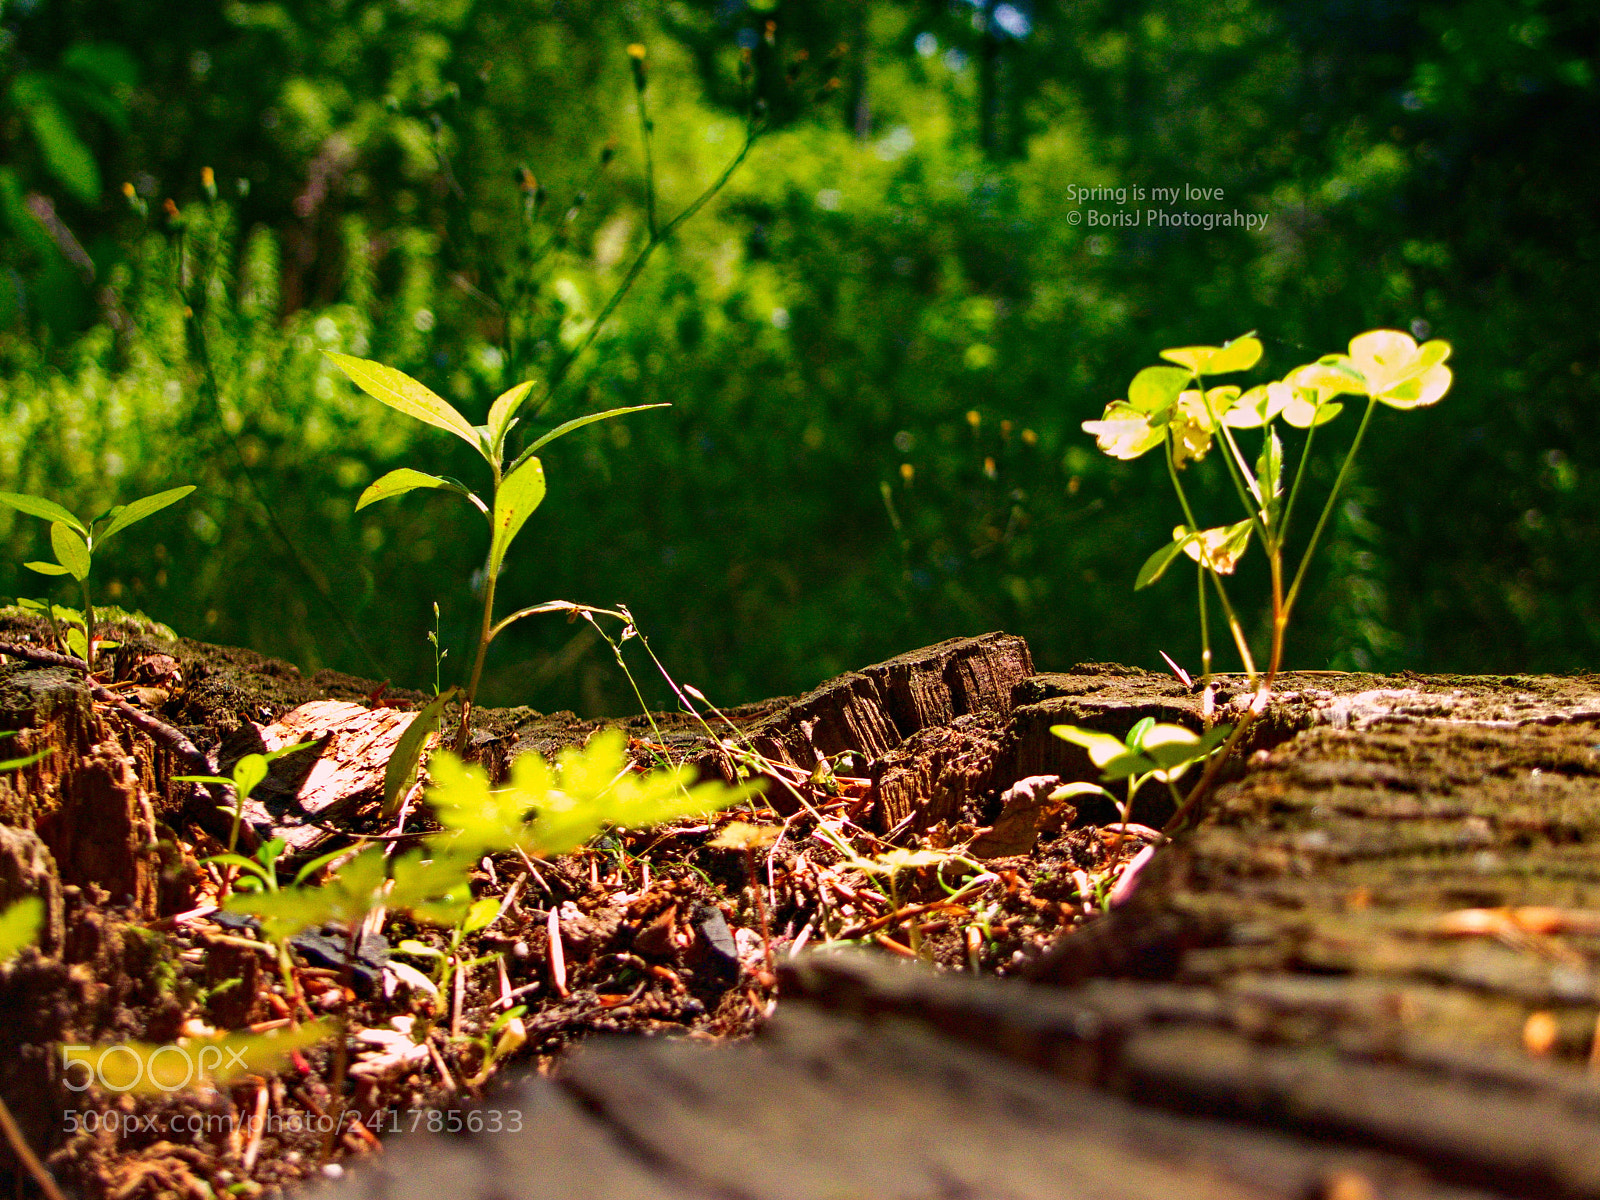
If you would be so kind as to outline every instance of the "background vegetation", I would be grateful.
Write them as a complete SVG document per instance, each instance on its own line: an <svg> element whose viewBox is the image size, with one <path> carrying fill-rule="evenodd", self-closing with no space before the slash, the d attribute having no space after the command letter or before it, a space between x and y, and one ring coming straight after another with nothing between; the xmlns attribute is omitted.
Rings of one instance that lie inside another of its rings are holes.
<svg viewBox="0 0 1600 1200"><path fill-rule="evenodd" d="M672 671L727 703L803 689L830 674L944 637L1002 627L1028 636L1043 667L1107 658L1158 666L1158 649L1195 666L1193 588L1175 578L1135 596L1132 574L1177 522L1156 463L1107 461L1080 430L1160 348L1261 331L1273 375L1379 325L1452 340L1457 385L1435 410L1376 428L1289 650L1290 665L1500 671L1592 669L1600 640L1600 426L1595 423L1599 161L1580 134L1599 127L1600 8L1573 0L679 0L240 0L187 12L100 0L5 0L0 18L0 489L44 493L82 513L184 482L201 489L96 560L102 596L200 637L421 686L432 679L432 603L442 605L447 680L465 664L485 539L476 517L443 493L352 511L363 486L402 463L478 482L469 450L360 396L319 353L331 348L385 361L422 379L477 420L511 382L562 375L541 423L617 405L672 401L673 407L583 429L545 454L550 493L501 582L502 608L556 598L629 605ZM627 686L586 626L527 620L497 642L484 688L487 701L622 712ZM658 203L666 215L699 194L740 148L753 90L766 131L727 188L657 254L586 356L566 362L647 236L647 192L629 57L628 44L646 45ZM1223 189L1177 210L1267 213L1265 230L1089 226L1073 219L1149 206L1072 200L1071 187ZM43 555L39 522L0 512L0 595L41 596L49 583L16 565Z"/></svg>

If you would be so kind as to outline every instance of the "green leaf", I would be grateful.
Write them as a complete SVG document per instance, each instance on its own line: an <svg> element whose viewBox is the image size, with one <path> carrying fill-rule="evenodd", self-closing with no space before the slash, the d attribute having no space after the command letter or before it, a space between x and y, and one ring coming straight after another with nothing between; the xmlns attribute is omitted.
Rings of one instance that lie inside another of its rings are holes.
<svg viewBox="0 0 1600 1200"><path fill-rule="evenodd" d="M68 569L61 564L41 561L23 563L26 568L42 574L55 576L69 574Z"/></svg>
<svg viewBox="0 0 1600 1200"><path fill-rule="evenodd" d="M91 558L86 541L63 522L54 522L50 528L52 545L58 560L68 573L81 582L87 579L91 568Z"/></svg>
<svg viewBox="0 0 1600 1200"><path fill-rule="evenodd" d="M498 577L503 561L512 541L526 521L538 507L545 496L546 486L541 461L536 458L529 458L502 481L496 492L492 519L492 537L487 566L490 578Z"/></svg>
<svg viewBox="0 0 1600 1200"><path fill-rule="evenodd" d="M87 661L88 657L87 635L84 629L75 626L67 629L64 636L70 652L81 660Z"/></svg>
<svg viewBox="0 0 1600 1200"><path fill-rule="evenodd" d="M1261 493L1257 498L1265 507L1271 506L1272 501L1282 493L1283 450L1281 441L1275 431L1269 428L1256 464L1256 477Z"/></svg>
<svg viewBox="0 0 1600 1200"><path fill-rule="evenodd" d="M1087 751L1091 761L1096 767L1103 767L1118 756L1126 753L1128 748L1122 740L1111 735L1080 727L1064 725L1051 726L1050 732L1057 737L1083 748Z"/></svg>
<svg viewBox="0 0 1600 1200"><path fill-rule="evenodd" d="M44 498L26 494L0 492L0 502L27 514L41 518L48 521L64 523L86 537L90 531L77 517L61 506Z"/></svg>
<svg viewBox="0 0 1600 1200"><path fill-rule="evenodd" d="M485 506L471 491L454 479L431 475L407 468L402 468L387 473L366 488L358 500L355 511L359 511L373 503L419 489L441 489L451 491L466 497L482 510Z"/></svg>
<svg viewBox="0 0 1600 1200"><path fill-rule="evenodd" d="M1226 343L1223 347L1195 346L1163 350L1160 357L1188 368L1196 375L1212 375L1236 372L1253 367L1262 356L1262 344L1250 333Z"/></svg>
<svg viewBox="0 0 1600 1200"><path fill-rule="evenodd" d="M438 730L445 703L455 695L457 688L451 687L435 696L411 721L402 732L385 769L383 814L387 819L398 811L402 798L413 780L428 737Z"/></svg>
<svg viewBox="0 0 1600 1200"><path fill-rule="evenodd" d="M33 72L24 72L12 84L12 97L24 111L46 166L51 175L76 198L86 203L94 203L100 196L100 175L93 156L76 132L43 76Z"/></svg>
<svg viewBox="0 0 1600 1200"><path fill-rule="evenodd" d="M8 907L0 917L0 964L6 962L22 949L34 943L44 919L44 902L39 896L25 896Z"/></svg>
<svg viewBox="0 0 1600 1200"><path fill-rule="evenodd" d="M88 1080L112 1092L154 1097L205 1086L222 1087L247 1076L269 1074L288 1062L292 1053L323 1041L337 1031L336 1019L325 1017L301 1025L260 1034L237 1032L205 1038L185 1038L181 1044L125 1041L93 1046L63 1046L63 1069L83 1064Z"/></svg>
<svg viewBox="0 0 1600 1200"><path fill-rule="evenodd" d="M492 405L484 428L487 436L494 461L498 461L502 455L505 439L515 421L515 417L534 385L533 380L518 384L502 394Z"/></svg>
<svg viewBox="0 0 1600 1200"><path fill-rule="evenodd" d="M134 523L144 519L184 498L196 490L195 485L185 485L144 497L113 511L111 523L97 536L96 541L99 545L114 534Z"/></svg>
<svg viewBox="0 0 1600 1200"><path fill-rule="evenodd" d="M1106 789L1098 784L1087 782L1071 782L1063 785L1051 793L1050 800L1067 799L1075 796L1092 794L1104 796L1116 802L1116 797Z"/></svg>
<svg viewBox="0 0 1600 1200"><path fill-rule="evenodd" d="M15 759L0 761L0 771L7 771L20 768L36 762L53 753L53 747L46 747L31 755Z"/></svg>
<svg viewBox="0 0 1600 1200"><path fill-rule="evenodd" d="M1259 362L1263 353L1262 343L1252 335L1247 334L1228 342L1211 357L1206 373L1213 375L1248 370Z"/></svg>
<svg viewBox="0 0 1600 1200"><path fill-rule="evenodd" d="M1129 384L1128 403L1135 409L1148 415L1154 415L1171 408L1191 378L1191 373L1180 368L1168 366L1152 366L1141 370Z"/></svg>
<svg viewBox="0 0 1600 1200"><path fill-rule="evenodd" d="M1188 534L1165 545L1149 556L1138 573L1134 586L1135 590L1140 590L1157 582L1164 574L1173 561L1177 558L1196 535Z"/></svg>
<svg viewBox="0 0 1600 1200"><path fill-rule="evenodd" d="M268 772L267 758L261 754L249 754L242 757L234 766L232 782L235 788L238 802L242 804L249 796L255 787L265 779Z"/></svg>
<svg viewBox="0 0 1600 1200"><path fill-rule="evenodd" d="M493 922L499 914L500 902L492 897L483 897L472 904L462 924L463 934L472 933L485 928Z"/></svg>
<svg viewBox="0 0 1600 1200"><path fill-rule="evenodd" d="M577 429L602 420L648 409L671 406L665 402L619 408L588 415L568 421L544 434L531 444L525 452L519 462L549 443Z"/></svg>
<svg viewBox="0 0 1600 1200"><path fill-rule="evenodd" d="M412 417L459 436L482 455L483 449L476 430L454 407L415 379L391 367L334 351L324 351L326 355L360 388L375 399Z"/></svg>

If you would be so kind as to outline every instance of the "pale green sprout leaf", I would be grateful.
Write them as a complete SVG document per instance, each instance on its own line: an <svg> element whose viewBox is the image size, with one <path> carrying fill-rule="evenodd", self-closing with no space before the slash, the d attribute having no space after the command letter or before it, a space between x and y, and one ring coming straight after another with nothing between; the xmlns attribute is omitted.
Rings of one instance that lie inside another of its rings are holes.
<svg viewBox="0 0 1600 1200"><path fill-rule="evenodd" d="M58 560L70 575L81 583L88 578L91 567L91 556L87 545L83 538L63 522L54 522L50 527L51 541Z"/></svg>
<svg viewBox="0 0 1600 1200"><path fill-rule="evenodd" d="M265 756L261 754L250 754L242 757L233 768L233 782L240 804L246 799L257 785L265 779L268 772L268 765Z"/></svg>
<svg viewBox="0 0 1600 1200"><path fill-rule="evenodd" d="M1270 512L1276 499L1282 492L1283 448L1276 431L1269 428L1256 464L1257 502Z"/></svg>
<svg viewBox="0 0 1600 1200"><path fill-rule="evenodd" d="M1181 537L1168 543L1149 556L1141 568L1135 582L1135 590L1140 590L1151 585L1160 580L1172 563L1196 535L1186 533Z"/></svg>
<svg viewBox="0 0 1600 1200"><path fill-rule="evenodd" d="M1173 537L1185 539L1182 551L1196 562L1203 562L1205 566L1219 574L1233 574L1238 562L1248 547L1253 529L1253 521L1245 520L1232 525L1212 528L1197 533L1184 525L1174 528Z"/></svg>
<svg viewBox="0 0 1600 1200"><path fill-rule="evenodd" d="M481 454L485 452L476 430L452 405L415 379L386 365L334 351L325 351L328 357L363 391L375 399L407 415L459 436Z"/></svg>
<svg viewBox="0 0 1600 1200"><path fill-rule="evenodd" d="M73 514L58 504L44 498L26 494L0 492L0 502L26 514L35 516L47 521L64 523L86 537L89 532L88 528Z"/></svg>
<svg viewBox="0 0 1600 1200"><path fill-rule="evenodd" d="M542 465L538 458L528 458L504 479L495 493L492 518L492 534L487 569L489 577L498 577L505 557L513 540L525 522L539 506L547 492Z"/></svg>
<svg viewBox="0 0 1600 1200"><path fill-rule="evenodd" d="M24 896L8 907L0 917L0 964L5 963L24 948L34 943L44 919L44 902L40 896Z"/></svg>
<svg viewBox="0 0 1600 1200"><path fill-rule="evenodd" d="M27 766L39 761L53 753L53 747L46 747L32 754L19 758L0 761L0 771L7 771Z"/></svg>
<svg viewBox="0 0 1600 1200"><path fill-rule="evenodd" d="M385 818L392 817L398 810L405 794L409 790L429 736L438 731L445 704L455 696L457 688L451 687L436 695L423 709L419 711L401 734L385 768L383 814Z"/></svg>
<svg viewBox="0 0 1600 1200"><path fill-rule="evenodd" d="M1268 384L1258 385L1242 393L1222 416L1223 423L1232 428L1258 428L1269 423L1276 418L1293 398L1293 390L1280 380Z"/></svg>
<svg viewBox="0 0 1600 1200"><path fill-rule="evenodd" d="M1142 750L1144 738L1152 730L1156 728L1157 723L1153 717L1143 717L1133 726L1123 740L1128 748L1137 752Z"/></svg>
<svg viewBox="0 0 1600 1200"><path fill-rule="evenodd" d="M500 902L492 897L484 897L474 902L469 909L462 924L462 933L467 934L476 932L489 926L499 915Z"/></svg>
<svg viewBox="0 0 1600 1200"><path fill-rule="evenodd" d="M66 630L64 635L70 652L81 660L88 661L88 652L87 635L84 629L77 627L71 627Z"/></svg>
<svg viewBox="0 0 1600 1200"><path fill-rule="evenodd" d="M1230 373L1249 369L1259 361L1263 353L1262 343L1252 335L1247 334L1233 340L1221 347L1195 346L1163 350L1160 357L1186 368L1194 375L1212 375Z"/></svg>
<svg viewBox="0 0 1600 1200"><path fill-rule="evenodd" d="M489 442L494 461L498 461L503 451L505 439L516 420L515 416L534 386L533 380L516 385L497 398L490 409L484 430Z"/></svg>
<svg viewBox="0 0 1600 1200"><path fill-rule="evenodd" d="M1191 377L1190 372L1172 366L1152 366L1141 370L1129 384L1127 404L1145 415L1156 416L1171 408Z"/></svg>
<svg viewBox="0 0 1600 1200"><path fill-rule="evenodd" d="M356 506L356 512L379 501L421 489L442 489L462 495L482 510L485 506L471 491L459 482L448 477L436 476L408 468L400 468L387 473L367 487L358 499Z"/></svg>
<svg viewBox="0 0 1600 1200"><path fill-rule="evenodd" d="M566 434L595 422L649 409L671 406L666 401L651 404L623 407L590 414L567 421L542 435L530 445L519 460L519 464L529 455L535 453L544 446Z"/></svg>
<svg viewBox="0 0 1600 1200"><path fill-rule="evenodd" d="M1436 402L1450 386L1451 373L1443 364L1451 352L1450 344L1438 338L1419 347L1411 336L1396 330L1378 329L1357 335L1349 344L1349 365L1364 380L1366 393L1383 403L1399 408L1417 407Z"/></svg>
<svg viewBox="0 0 1600 1200"><path fill-rule="evenodd" d="M42 574L54 576L69 574L68 568L56 563L41 561L23 563L26 568Z"/></svg>
<svg viewBox="0 0 1600 1200"><path fill-rule="evenodd" d="M1094 783L1080 781L1065 784L1053 791L1050 796L1051 800L1067 799L1081 795L1101 795L1116 801L1115 797L1103 787Z"/></svg>
<svg viewBox="0 0 1600 1200"><path fill-rule="evenodd" d="M207 1038L185 1038L176 1043L118 1042L103 1046L63 1046L63 1068L82 1065L89 1079L103 1089L118 1094L157 1096L204 1086L223 1087L248 1076L269 1074L283 1066L295 1051L304 1050L334 1035L338 1027L334 1018L322 1018L299 1026L256 1034L238 1032Z"/></svg>
<svg viewBox="0 0 1600 1200"><path fill-rule="evenodd" d="M1079 727L1067 725L1051 726L1050 733L1086 750L1092 763L1098 767L1103 767L1119 755L1125 753L1127 748L1123 741L1115 736Z"/></svg>
<svg viewBox="0 0 1600 1200"><path fill-rule="evenodd" d="M1212 375L1232 373L1250 369L1260 361L1263 351L1262 343L1251 334L1246 334L1227 343L1213 355L1207 367L1206 374Z"/></svg>
<svg viewBox="0 0 1600 1200"><path fill-rule="evenodd" d="M860 859L851 864L862 869L892 875L904 870L940 865L950 860L950 854L945 851L928 849L918 850L897 848L868 859Z"/></svg>
<svg viewBox="0 0 1600 1200"><path fill-rule="evenodd" d="M1082 429L1096 437L1098 449L1111 456L1123 460L1136 459L1163 442L1166 429L1151 425L1150 417L1122 401L1115 401L1107 407L1101 420L1082 422Z"/></svg>
<svg viewBox="0 0 1600 1200"><path fill-rule="evenodd" d="M96 545L101 544L115 533L177 502L196 490L195 485L185 485L147 496L112 510L110 524L96 536Z"/></svg>

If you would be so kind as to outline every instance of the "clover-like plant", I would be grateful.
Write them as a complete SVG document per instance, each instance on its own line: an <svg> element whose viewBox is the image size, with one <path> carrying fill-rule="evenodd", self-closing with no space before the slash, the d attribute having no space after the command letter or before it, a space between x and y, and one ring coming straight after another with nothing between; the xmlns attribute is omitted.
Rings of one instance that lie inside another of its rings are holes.
<svg viewBox="0 0 1600 1200"><path fill-rule="evenodd" d="M493 402L484 425L474 426L447 401L416 380L392 367L329 350L328 357L362 390L385 405L461 438L486 460L491 472L491 487L487 501L453 478L402 468L386 473L367 488L357 500L357 511L375 502L420 489L441 489L461 496L484 516L490 525L490 541L483 573L484 604L477 651L463 703L457 744L463 744L489 644L519 613L495 625L493 618L496 583L512 541L545 497L546 484L542 463L535 453L555 439L595 422L664 405L654 404L624 407L581 416L550 429L508 462L507 439L534 386L532 380L514 386Z"/></svg>
<svg viewBox="0 0 1600 1200"><path fill-rule="evenodd" d="M1222 744L1232 729L1228 724L1217 725L1200 735L1176 724L1159 723L1149 717L1140 720L1123 740L1105 733L1071 725L1052 725L1050 733L1087 751L1092 763L1101 769L1102 784L1126 780L1126 796L1120 800L1104 786L1089 782L1071 782L1052 792L1052 800L1087 794L1102 794L1118 808L1120 822L1113 851L1121 843L1139 790L1152 779L1167 786L1177 808L1183 809L1184 799L1177 790L1177 782L1192 767L1210 757Z"/></svg>
<svg viewBox="0 0 1600 1200"><path fill-rule="evenodd" d="M1204 675L1208 683L1212 667L1204 580L1211 578L1245 669L1255 684L1256 665L1221 576L1231 574L1253 538L1260 541L1268 559L1271 583L1272 621L1266 687L1281 669L1285 634L1309 564L1378 406L1407 410L1437 403L1451 385L1450 344L1436 339L1419 346L1409 334L1380 328L1353 337L1347 354L1331 354L1290 371L1283 379L1242 390L1239 386L1207 386L1207 379L1251 369L1262 357L1262 344L1250 334L1219 347L1195 346L1163 350L1167 364L1145 368L1132 379L1126 399L1111 403L1100 420L1083 423L1106 454L1129 460L1161 447L1185 520L1139 570L1135 589L1155 583L1181 553L1198 563ZM1340 415L1345 395L1368 398L1361 421L1292 577L1285 576L1285 549L1317 430ZM1198 521L1179 475L1188 463L1202 461L1214 444L1222 445L1221 457L1245 514L1243 521L1207 528ZM1279 423L1305 432L1305 441L1285 497L1285 453ZM1261 430L1261 449L1252 460L1242 451L1235 431Z"/></svg>
<svg viewBox="0 0 1600 1200"><path fill-rule="evenodd" d="M1264 707L1282 663L1286 632L1312 557L1379 405L1405 411L1435 404L1451 387L1450 344L1436 339L1419 346L1409 334L1378 328L1351 339L1347 354L1330 354L1292 370L1280 380L1249 387L1207 385L1207 379L1249 370L1262 358L1262 343L1250 333L1220 347L1192 346L1161 351L1166 364L1144 368L1130 383L1127 399L1110 403L1100 420L1083 423L1102 451L1120 459L1134 459L1160 446L1184 517L1170 541L1147 559L1135 580L1136 590L1155 583L1181 553L1196 561L1207 719L1210 715L1212 657L1208 623L1206 580L1210 578L1255 694L1226 746L1230 751ZM1285 571L1285 552L1317 431L1344 411L1341 395L1367 398L1362 418L1292 576ZM1262 679L1222 577L1232 573L1253 539L1261 542L1270 572L1272 622L1268 666ZM1206 528L1197 518L1180 478L1186 464L1204 459L1215 443L1223 447L1220 455L1244 513L1243 521ZM1285 495L1286 460L1278 423L1306 433ZM1226 753L1214 758L1179 813L1185 816L1213 782ZM1235 431L1260 430L1261 450L1252 460L1242 451Z"/></svg>
<svg viewBox="0 0 1600 1200"><path fill-rule="evenodd" d="M45 575L71 575L79 584L82 592L84 629L81 656L92 672L96 647L95 618L88 581L94 552L116 533L182 499L195 490L194 485L186 485L141 498L126 505L119 505L86 523L54 501L28 494L0 492L0 502L21 512L50 522L50 534L56 562L35 561L23 564L29 569ZM68 649L80 649L70 641Z"/></svg>

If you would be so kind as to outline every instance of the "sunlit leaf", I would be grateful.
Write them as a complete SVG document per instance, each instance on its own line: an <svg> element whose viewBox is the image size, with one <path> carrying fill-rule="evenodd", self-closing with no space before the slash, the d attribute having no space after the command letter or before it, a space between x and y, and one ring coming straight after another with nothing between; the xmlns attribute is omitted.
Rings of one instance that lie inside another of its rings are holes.
<svg viewBox="0 0 1600 1200"><path fill-rule="evenodd" d="M453 686L438 694L421 710L415 715L399 737L385 770L383 814L387 819L396 813L406 792L410 788L429 736L437 732L445 705L457 692Z"/></svg>
<svg viewBox="0 0 1600 1200"><path fill-rule="evenodd" d="M500 902L492 897L484 897L473 903L467 913L462 925L463 934L476 932L490 925L499 914Z"/></svg>
<svg viewBox="0 0 1600 1200"><path fill-rule="evenodd" d="M576 418L554 428L535 440L524 453L524 458L529 454L533 454L549 443L577 429L599 421L649 409L670 406L668 403L663 402L612 409Z"/></svg>
<svg viewBox="0 0 1600 1200"><path fill-rule="evenodd" d="M1256 478L1260 491L1256 499L1264 505L1282 493L1283 447L1276 431L1269 429L1256 463Z"/></svg>
<svg viewBox="0 0 1600 1200"><path fill-rule="evenodd" d="M1108 406L1102 420L1082 422L1082 429L1096 437L1098 448L1105 453L1121 460L1135 459L1162 443L1165 436L1165 428L1152 426L1148 416L1122 401L1116 401Z"/></svg>
<svg viewBox="0 0 1600 1200"><path fill-rule="evenodd" d="M1139 412L1152 416L1160 413L1172 406L1190 379L1190 373L1179 368L1167 366L1152 366L1141 370L1130 383L1128 393L1128 404Z"/></svg>
<svg viewBox="0 0 1600 1200"><path fill-rule="evenodd" d="M338 1027L334 1018L322 1018L299 1026L255 1034L240 1032L206 1038L185 1038L155 1045L131 1041L92 1046L62 1046L63 1069L104 1091L116 1094L163 1095L207 1086L222 1087L246 1077L268 1074L285 1065L295 1051L306 1049L334 1035Z"/></svg>
<svg viewBox="0 0 1600 1200"><path fill-rule="evenodd" d="M439 489L451 491L464 496L476 502L477 498L463 485L453 479L431 475L408 468L400 468L387 473L367 487L358 499L355 510L359 511L376 502L421 489Z"/></svg>
<svg viewBox="0 0 1600 1200"><path fill-rule="evenodd" d="M490 577L497 577L511 543L525 522L539 506L545 496L546 486L542 465L537 458L529 458L502 481L495 495L492 519L492 535L487 567Z"/></svg>
<svg viewBox="0 0 1600 1200"><path fill-rule="evenodd" d="M1122 740L1109 734L1070 725L1051 726L1050 733L1086 750L1092 763L1098 767L1103 767L1119 755L1126 753L1128 748Z"/></svg>
<svg viewBox="0 0 1600 1200"><path fill-rule="evenodd" d="M58 504L44 498L26 494L0 492L0 502L29 515L35 516L51 522L62 522L86 537L89 530L76 516Z"/></svg>
<svg viewBox="0 0 1600 1200"><path fill-rule="evenodd" d="M69 574L68 568L56 563L41 561L23 563L26 568L42 574L54 576Z"/></svg>
<svg viewBox="0 0 1600 1200"><path fill-rule="evenodd" d="M1135 590L1140 590L1157 582L1164 574L1171 564L1185 548L1195 535L1187 534L1165 545L1149 556L1141 568L1135 582Z"/></svg>
<svg viewBox="0 0 1600 1200"><path fill-rule="evenodd" d="M34 943L43 922L45 909L42 898L35 895L23 897L12 904L0 916L0 964L5 963L25 947Z"/></svg>
<svg viewBox="0 0 1600 1200"><path fill-rule="evenodd" d="M91 558L87 545L81 536L64 523L56 522L50 526L51 543L58 560L68 573L81 582L87 579L91 568Z"/></svg>
<svg viewBox="0 0 1600 1200"><path fill-rule="evenodd" d="M1293 390L1280 380L1272 383L1256 386L1242 393L1222 416L1223 423L1232 428L1256 428L1269 423L1278 416L1293 397Z"/></svg>
<svg viewBox="0 0 1600 1200"><path fill-rule="evenodd" d="M474 427L450 404L415 379L391 367L334 351L324 352L356 385L373 398L410 416L460 437L481 454L485 451Z"/></svg>
<svg viewBox="0 0 1600 1200"><path fill-rule="evenodd" d="M117 532L184 498L197 489L194 485L185 485L141 498L117 509L109 525L96 536L96 545L100 544Z"/></svg>
<svg viewBox="0 0 1600 1200"><path fill-rule="evenodd" d="M498 461L502 454L506 437L515 420L515 416L534 386L533 380L516 385L497 398L491 407L484 430L490 445L490 450L494 460Z"/></svg>
<svg viewBox="0 0 1600 1200"><path fill-rule="evenodd" d="M1254 522L1247 520L1232 525L1212 528L1199 532L1198 536L1191 536L1194 532L1184 525L1174 529L1173 537L1184 539L1183 552L1196 562L1201 562L1219 574L1231 574L1248 546Z"/></svg>
<svg viewBox="0 0 1600 1200"><path fill-rule="evenodd" d="M1244 335L1220 347L1194 346L1162 350L1161 357L1178 364L1196 375L1211 375L1231 373L1251 368L1261 359L1263 345L1253 335Z"/></svg>

